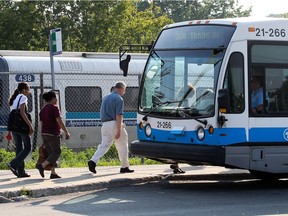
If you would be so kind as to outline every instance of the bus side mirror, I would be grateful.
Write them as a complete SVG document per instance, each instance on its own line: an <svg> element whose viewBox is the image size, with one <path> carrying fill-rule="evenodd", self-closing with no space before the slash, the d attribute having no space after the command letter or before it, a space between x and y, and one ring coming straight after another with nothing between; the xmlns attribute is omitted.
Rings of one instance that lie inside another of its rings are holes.
<svg viewBox="0 0 288 216"><path fill-rule="evenodd" d="M127 76L129 63L131 59L131 55L127 55L126 59L121 60L120 63L120 68L123 72L123 76L127 77L125 76Z"/></svg>
<svg viewBox="0 0 288 216"><path fill-rule="evenodd" d="M228 89L219 89L218 94L218 102L219 112L222 113L227 113L230 109L230 98Z"/></svg>

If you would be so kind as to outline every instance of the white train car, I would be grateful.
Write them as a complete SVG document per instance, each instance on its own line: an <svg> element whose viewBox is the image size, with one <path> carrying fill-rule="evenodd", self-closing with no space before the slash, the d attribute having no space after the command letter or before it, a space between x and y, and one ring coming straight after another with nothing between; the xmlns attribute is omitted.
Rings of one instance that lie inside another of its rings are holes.
<svg viewBox="0 0 288 216"><path fill-rule="evenodd" d="M125 82L127 86L126 92L124 96L125 109L124 118L129 136L129 142L136 138L136 116L138 97L138 90L140 75L143 71L147 57L145 54L134 55L129 66L129 77L123 77L122 72L119 67L119 56L115 53L73 53L64 53L60 55L54 56L55 88L58 96L59 105L63 119L71 135L71 139L63 142L67 143L68 147L79 149L95 146L101 142L100 128L101 124L99 111L103 96L111 92L116 82L120 80ZM30 84L31 92L28 103L28 111L32 114L35 132L32 136L33 146L42 144L40 133L39 112L43 104L41 94L52 89L52 81L51 74L50 57L48 52L8 51L0 51L0 90L1 94L0 99L0 147L7 147L7 141L5 137L7 133L7 120L9 112L8 99L17 87L19 82L26 82Z"/></svg>

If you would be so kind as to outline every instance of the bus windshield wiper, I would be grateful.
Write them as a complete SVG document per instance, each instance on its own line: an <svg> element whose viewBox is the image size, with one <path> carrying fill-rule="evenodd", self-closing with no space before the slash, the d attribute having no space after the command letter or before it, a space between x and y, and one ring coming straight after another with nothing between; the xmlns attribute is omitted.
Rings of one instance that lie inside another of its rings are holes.
<svg viewBox="0 0 288 216"><path fill-rule="evenodd" d="M195 118L194 115L187 113L181 110L178 110L179 115L186 118L187 117L191 118L200 123L201 123L206 127L208 122L207 122L206 118L205 120L200 120L200 118L204 118L205 117L201 117Z"/></svg>
<svg viewBox="0 0 288 216"><path fill-rule="evenodd" d="M143 121L147 121L147 117L150 116L148 115L160 107L164 105L173 104L174 103L178 103L182 101L164 101L166 102L161 102L157 103L155 107L145 115L142 119Z"/></svg>
<svg viewBox="0 0 288 216"><path fill-rule="evenodd" d="M189 94L193 91L194 92L193 95L196 91L192 84L189 83L187 86L188 86L188 89L183 96L180 101L178 105L178 107L180 107Z"/></svg>

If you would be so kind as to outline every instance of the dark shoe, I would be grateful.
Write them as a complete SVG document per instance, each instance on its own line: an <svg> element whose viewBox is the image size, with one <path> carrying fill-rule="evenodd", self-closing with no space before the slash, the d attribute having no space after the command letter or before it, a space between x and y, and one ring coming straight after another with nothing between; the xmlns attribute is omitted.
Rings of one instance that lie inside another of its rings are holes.
<svg viewBox="0 0 288 216"><path fill-rule="evenodd" d="M30 177L30 175L25 172L21 174L19 174L18 178L23 178Z"/></svg>
<svg viewBox="0 0 288 216"><path fill-rule="evenodd" d="M180 168L179 168L178 164L173 164L171 165L170 166L170 167L173 171L174 174L183 174L186 172Z"/></svg>
<svg viewBox="0 0 288 216"><path fill-rule="evenodd" d="M16 169L15 169L8 163L7 165L13 174L18 177L19 175Z"/></svg>
<svg viewBox="0 0 288 216"><path fill-rule="evenodd" d="M122 168L120 169L120 173L130 173L134 172L134 170L130 170L127 166L126 168Z"/></svg>
<svg viewBox="0 0 288 216"><path fill-rule="evenodd" d="M51 174L50 176L50 180L51 179L61 178L59 175L55 174Z"/></svg>
<svg viewBox="0 0 288 216"><path fill-rule="evenodd" d="M186 172L184 171L180 168L179 167L175 169L173 169L173 173L176 174L183 174Z"/></svg>
<svg viewBox="0 0 288 216"><path fill-rule="evenodd" d="M90 160L89 159L88 164L89 171L96 174L97 172L95 168L96 167L96 163L94 161Z"/></svg>
<svg viewBox="0 0 288 216"><path fill-rule="evenodd" d="M43 164L38 163L37 162L36 167L39 171L39 172L43 179L45 177L44 174L44 169L42 165Z"/></svg>

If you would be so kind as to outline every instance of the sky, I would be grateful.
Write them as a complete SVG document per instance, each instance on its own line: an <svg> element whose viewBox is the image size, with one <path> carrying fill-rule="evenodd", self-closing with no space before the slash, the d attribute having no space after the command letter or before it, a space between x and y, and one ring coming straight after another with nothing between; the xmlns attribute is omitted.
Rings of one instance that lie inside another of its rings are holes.
<svg viewBox="0 0 288 216"><path fill-rule="evenodd" d="M244 10L249 8L249 6L253 6L251 16L256 17L264 17L269 15L270 14L277 14L288 13L288 0L238 0L239 5L243 5Z"/></svg>

